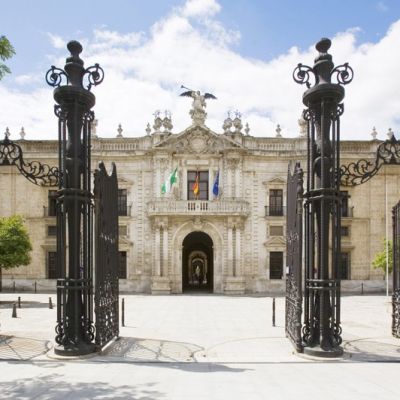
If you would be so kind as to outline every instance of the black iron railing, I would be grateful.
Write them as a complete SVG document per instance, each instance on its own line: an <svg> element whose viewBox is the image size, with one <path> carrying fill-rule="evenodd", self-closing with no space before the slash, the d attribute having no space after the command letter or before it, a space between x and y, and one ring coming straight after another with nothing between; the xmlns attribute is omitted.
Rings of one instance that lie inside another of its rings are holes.
<svg viewBox="0 0 400 400"><path fill-rule="evenodd" d="M265 216L286 216L286 206L265 206Z"/></svg>

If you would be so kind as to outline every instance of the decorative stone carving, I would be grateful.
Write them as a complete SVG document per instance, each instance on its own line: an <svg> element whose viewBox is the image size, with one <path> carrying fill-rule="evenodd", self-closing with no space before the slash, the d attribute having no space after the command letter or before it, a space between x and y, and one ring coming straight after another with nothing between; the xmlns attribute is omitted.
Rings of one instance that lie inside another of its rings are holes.
<svg viewBox="0 0 400 400"><path fill-rule="evenodd" d="M250 124L246 123L245 128L245 132L247 136L249 136L249 132L250 130L249 125Z"/></svg>
<svg viewBox="0 0 400 400"><path fill-rule="evenodd" d="M183 86L181 87L189 90L182 93L181 96L187 96L193 98L192 106L193 108L188 112L191 117L194 125L204 125L207 114L205 111L206 104L205 99L216 99L216 97L210 93L206 93L203 95L198 91L193 90L186 88Z"/></svg>
<svg viewBox="0 0 400 400"><path fill-rule="evenodd" d="M228 118L224 120L223 127L224 134L242 134L242 130L243 126L241 118L241 114L237 109L234 113L236 117L232 120L230 110L228 113ZM246 132L248 135L249 128L247 123L246 129L248 129Z"/></svg>
<svg viewBox="0 0 400 400"><path fill-rule="evenodd" d="M96 138L98 137L97 134L98 119L96 118L92 121L91 122L91 136L92 138Z"/></svg>
<svg viewBox="0 0 400 400"><path fill-rule="evenodd" d="M203 222L199 216L196 216L193 221L193 225L194 229L199 231L203 229Z"/></svg>
<svg viewBox="0 0 400 400"><path fill-rule="evenodd" d="M298 123L300 130L300 137L306 137L307 135L307 126L308 124L306 120L304 119L303 115L303 113L299 119L298 118Z"/></svg>
<svg viewBox="0 0 400 400"><path fill-rule="evenodd" d="M150 135L151 131L151 128L150 123L148 123L146 129L145 130L147 135Z"/></svg>
<svg viewBox="0 0 400 400"><path fill-rule="evenodd" d="M227 169L232 170L236 170L238 165L239 165L240 159L238 158L227 158L225 161Z"/></svg>
<svg viewBox="0 0 400 400"><path fill-rule="evenodd" d="M276 128L276 136L277 138L281 138L282 137L281 132L281 128L279 124L278 124Z"/></svg>
<svg viewBox="0 0 400 400"><path fill-rule="evenodd" d="M24 130L24 127L21 127L20 136L23 141L24 139L26 134Z"/></svg>

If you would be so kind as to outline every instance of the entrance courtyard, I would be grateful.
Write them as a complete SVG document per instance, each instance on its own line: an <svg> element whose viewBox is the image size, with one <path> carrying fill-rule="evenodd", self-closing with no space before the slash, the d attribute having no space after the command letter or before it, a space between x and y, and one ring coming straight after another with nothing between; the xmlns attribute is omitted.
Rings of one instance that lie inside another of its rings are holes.
<svg viewBox="0 0 400 400"><path fill-rule="evenodd" d="M344 356L339 359L327 360L296 354L284 331L284 297L276 297L276 326L272 327L272 298L258 296L222 296L203 293L162 296L138 295L121 295L120 300L125 302L125 327L120 328L120 339L107 346L101 354L64 358L55 355L53 350L56 313L54 293L45 294L23 293L2 293L0 313L0 360L2 373L0 377L1 398L11 399L224 399L309 398L311 388L314 395L326 399L394 399L400 392L395 381L400 371L400 341L391 336L391 298L382 295L342 296L342 316ZM16 301L21 296L21 308L17 308L17 318L12 318L12 303ZM49 298L51 296L54 308L48 309Z"/></svg>

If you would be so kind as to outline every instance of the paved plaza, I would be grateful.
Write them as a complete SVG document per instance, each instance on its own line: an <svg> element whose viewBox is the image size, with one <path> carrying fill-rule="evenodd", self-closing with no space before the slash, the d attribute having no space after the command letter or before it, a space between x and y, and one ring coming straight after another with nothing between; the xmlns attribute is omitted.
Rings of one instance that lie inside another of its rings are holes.
<svg viewBox="0 0 400 400"><path fill-rule="evenodd" d="M53 345L56 308L48 309L49 296L55 304L55 294L3 293L0 297L0 354L1 372L0 377L1 399L225 399L307 399L312 398L335 399L396 399L400 392L397 382L400 371L400 341L390 336L391 314L390 298L383 296L343 296L342 303L343 345L345 352L343 359L321 360L295 354L284 333L284 297L276 298L276 327L272 327L272 297L235 297L211 295L173 295L167 296L121 295L125 300L125 327L121 328L119 340L113 343L101 354L66 360L53 354ZM12 303L21 297L21 309L17 309L17 318L12 318Z"/></svg>

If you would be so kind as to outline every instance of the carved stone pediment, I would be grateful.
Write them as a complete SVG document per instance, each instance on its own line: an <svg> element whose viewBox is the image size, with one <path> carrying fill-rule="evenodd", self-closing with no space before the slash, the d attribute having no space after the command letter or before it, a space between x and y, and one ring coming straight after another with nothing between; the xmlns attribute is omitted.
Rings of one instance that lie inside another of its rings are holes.
<svg viewBox="0 0 400 400"><path fill-rule="evenodd" d="M206 127L202 126L192 126L181 133L177 135L172 135L167 138L154 147L158 149L166 149L174 151L178 153L199 154L215 154L226 149L242 149L243 147L229 138L215 133Z"/></svg>
<svg viewBox="0 0 400 400"><path fill-rule="evenodd" d="M265 181L262 183L265 185L286 185L286 181L280 177L275 177L267 181Z"/></svg>
<svg viewBox="0 0 400 400"><path fill-rule="evenodd" d="M264 245L267 247L272 246L282 246L286 245L286 241L284 237L269 237L265 243L264 241Z"/></svg>

